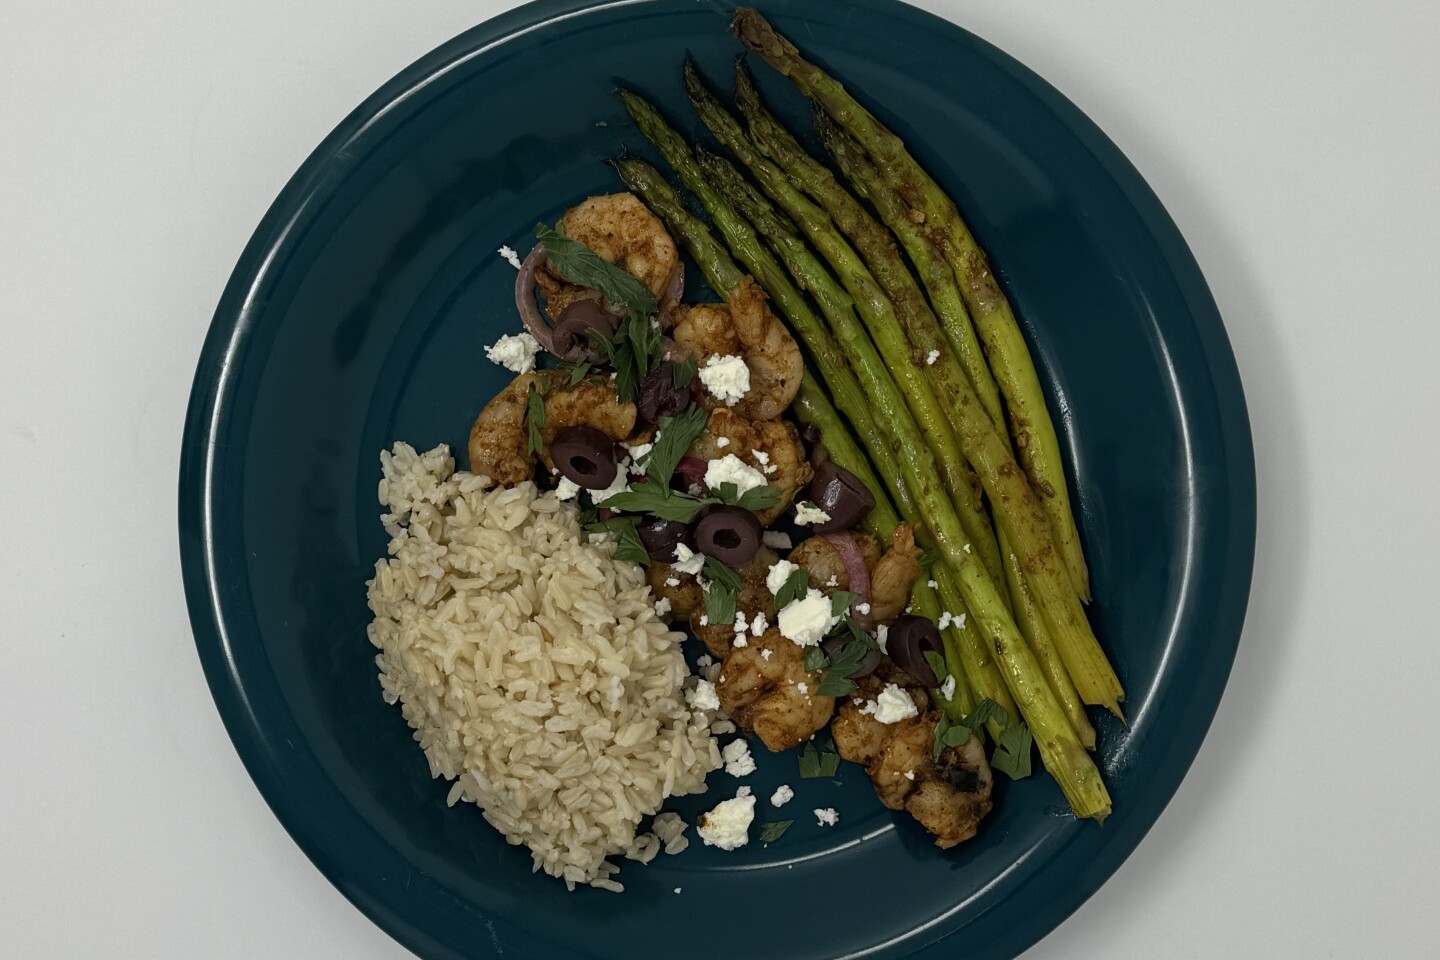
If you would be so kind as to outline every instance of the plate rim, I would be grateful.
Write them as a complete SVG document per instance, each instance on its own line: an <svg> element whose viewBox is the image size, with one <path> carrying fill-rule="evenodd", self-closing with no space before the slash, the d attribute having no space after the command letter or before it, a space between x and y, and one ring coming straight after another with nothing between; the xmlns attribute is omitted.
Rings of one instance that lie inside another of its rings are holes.
<svg viewBox="0 0 1440 960"><path fill-rule="evenodd" d="M191 629L208 685L225 729L258 791L293 841L333 886L375 924L408 949L425 958L460 957L409 914L394 909L383 894L345 874L343 864L314 836L313 827L268 759L266 726L252 706L217 588L212 516L218 434L229 413L237 359L244 353L266 284L323 203L329 188L365 156L364 146L377 121L457 68L535 30L579 16L624 7L654 7L653 16L678 6L674 0L533 0L463 31L404 68L358 105L321 141L282 188L247 242L217 304L198 359L182 435L178 506L180 560ZM1186 695L1207 705L1204 718L1178 737L1162 775L1159 806L1134 834L1102 845L1098 856L1005 941L1004 956L1016 956L1053 931L1113 875L1159 820L1194 761L1214 720L1237 653L1252 583L1258 515L1253 439L1244 393L1232 347L1204 275L1174 221L1134 165L1083 111L1029 67L952 21L897 0L831 0L835 4L878 11L916 27L961 36L1045 104L1099 162L1140 218L1191 310L1193 326L1211 374L1232 488L1230 533L1241 539L1227 548L1233 596L1227 599L1206 671ZM432 882L429 891L441 901L454 899ZM485 917L492 932L503 918Z"/></svg>

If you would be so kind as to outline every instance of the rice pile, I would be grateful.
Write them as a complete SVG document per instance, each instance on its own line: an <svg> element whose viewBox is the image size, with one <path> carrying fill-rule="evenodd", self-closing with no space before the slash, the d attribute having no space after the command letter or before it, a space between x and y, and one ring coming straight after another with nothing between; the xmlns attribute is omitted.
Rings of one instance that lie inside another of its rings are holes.
<svg viewBox="0 0 1440 960"><path fill-rule="evenodd" d="M382 453L383 476L379 488L390 558L378 561L367 595L374 618L368 629L386 702L399 704L435 775L455 781L448 800L474 802L510 843L529 846L536 867L567 882L620 890L607 856L622 854L647 862L662 848L675 853L685 845L684 823L670 813L656 819L655 833L635 834L642 819L657 812L666 798L704 790L704 776L722 762L709 728L713 714L687 706L681 687L690 675L679 646L683 637L658 619L640 567L611 559L608 539L582 533L575 508L527 482L513 488L493 488L488 478L457 471L445 445L420 455L406 443Z"/></svg>

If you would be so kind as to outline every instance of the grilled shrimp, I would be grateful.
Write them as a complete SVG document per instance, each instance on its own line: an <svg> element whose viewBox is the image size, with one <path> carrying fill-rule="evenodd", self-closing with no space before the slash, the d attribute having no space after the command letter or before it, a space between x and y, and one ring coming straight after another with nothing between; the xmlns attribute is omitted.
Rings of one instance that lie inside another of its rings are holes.
<svg viewBox="0 0 1440 960"><path fill-rule="evenodd" d="M658 300L664 301L682 268L676 245L660 221L630 192L591 197L566 212L561 222L565 235L589 248L606 261L617 265L642 282ZM600 299L598 292L571 283L548 267L537 272L537 283L544 296L547 310L554 319L571 303L580 299Z"/></svg>
<svg viewBox="0 0 1440 960"><path fill-rule="evenodd" d="M771 751L781 751L802 743L826 725L834 710L834 698L816 693L820 676L805 670L803 648L781 635L777 629L769 628L761 636L750 638L746 646L733 648L724 660L716 686L722 708L746 735L754 733Z"/></svg>
<svg viewBox="0 0 1440 960"><path fill-rule="evenodd" d="M948 747L934 760L932 746L938 713L930 708L929 697L923 690L911 687L907 690L921 712L918 716L890 724L881 724L873 715L862 712L862 706L880 690L887 678L893 683L899 672L878 673L859 682L862 691L840 705L832 729L838 752L844 759L865 765L880 802L890 809L906 810L934 836L936 847L951 848L974 835L980 821L991 809L992 774L981 742L975 737L957 747Z"/></svg>
<svg viewBox="0 0 1440 960"><path fill-rule="evenodd" d="M748 275L730 292L727 304L698 304L678 309L673 336L680 349L696 356L702 367L712 357L739 355L743 358L750 374L750 390L732 406L736 413L753 420L772 420L787 409L798 390L803 372L803 358L794 339L767 305L764 291ZM707 392L702 395L702 404L712 409L723 404Z"/></svg>
<svg viewBox="0 0 1440 960"><path fill-rule="evenodd" d="M747 625L759 614L763 614L768 625L775 622L777 613L773 597L766 584L766 577L770 566L777 562L778 556L773 549L761 546L750 560L735 571L740 580L740 586L736 598L736 611L744 615ZM690 615L691 629L715 657L722 658L730 654L736 635L735 623L702 623L701 619L705 612L702 605ZM746 635L747 644L753 638Z"/></svg>
<svg viewBox="0 0 1440 960"><path fill-rule="evenodd" d="M588 379L572 386L567 384L562 371L538 371L519 375L481 410L470 431L468 450L472 472L489 475L498 485L509 486L531 478L534 471L534 460L528 450L525 414L528 394L531 384L544 395L545 418L541 430L541 457L547 469L554 467L548 450L557 432L565 426L581 424L592 426L617 440L627 438L634 430L636 415L635 404L618 401L611 383L603 378Z"/></svg>
<svg viewBox="0 0 1440 960"><path fill-rule="evenodd" d="M678 572L670 564L652 560L646 570L647 580L655 600L666 599L670 602L669 620L688 620L703 610L703 593L695 576Z"/></svg>
<svg viewBox="0 0 1440 960"><path fill-rule="evenodd" d="M765 475L768 483L782 491L782 497L775 505L755 514L763 526L769 526L787 509L796 494L809 483L813 475L797 430L792 424L779 420L752 421L724 407L711 411L705 429L689 450L689 454L707 462L732 453Z"/></svg>
<svg viewBox="0 0 1440 960"><path fill-rule="evenodd" d="M900 523L892 533L888 549L882 554L876 538L866 533L851 531L833 535L811 537L798 545L789 557L791 562L808 570L813 584L829 585L832 577L840 590L854 590L854 585L833 537L851 537L869 574L869 613L859 618L866 626L890 621L900 613L909 602L914 584L921 571L912 529L907 523Z"/></svg>

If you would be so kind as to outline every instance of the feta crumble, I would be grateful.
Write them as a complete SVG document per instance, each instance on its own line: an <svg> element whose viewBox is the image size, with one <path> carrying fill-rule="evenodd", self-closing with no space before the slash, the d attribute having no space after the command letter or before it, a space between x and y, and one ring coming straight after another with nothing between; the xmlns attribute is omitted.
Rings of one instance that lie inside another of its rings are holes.
<svg viewBox="0 0 1440 960"><path fill-rule="evenodd" d="M793 542L789 534L779 531L766 530L762 536L762 542L767 546L779 550L787 550L792 548Z"/></svg>
<svg viewBox="0 0 1440 960"><path fill-rule="evenodd" d="M630 462L628 458L623 458L618 465L616 476L609 486L603 489L590 491L593 504L600 504L611 497L627 490L629 486L629 477L628 470Z"/></svg>
<svg viewBox="0 0 1440 960"><path fill-rule="evenodd" d="M838 812L833 808L815 808L814 813L820 826L833 826L837 824L839 819Z"/></svg>
<svg viewBox="0 0 1440 960"><path fill-rule="evenodd" d="M796 684L796 688L799 693L803 695L808 695L808 684L804 682L800 682Z"/></svg>
<svg viewBox="0 0 1440 960"><path fill-rule="evenodd" d="M737 493L742 494L751 489L768 485L765 477L760 471L750 466L733 453L708 462L704 478L705 485L713 490L723 483L733 483L736 487Z"/></svg>
<svg viewBox="0 0 1440 960"><path fill-rule="evenodd" d="M718 710L720 706L717 692L713 683L703 678L697 681L696 687L686 693L686 700L692 708L700 710Z"/></svg>
<svg viewBox="0 0 1440 960"><path fill-rule="evenodd" d="M563 501L575 499L581 488L567 477L562 477L557 484L554 491L557 498Z"/></svg>
<svg viewBox="0 0 1440 960"><path fill-rule="evenodd" d="M888 651L887 647L889 626L886 624L881 624L876 627L875 638L881 652L888 655Z"/></svg>
<svg viewBox="0 0 1440 960"><path fill-rule="evenodd" d="M762 635L768 627L767 619L763 611L759 611L755 615L751 622L750 628L752 636L758 637Z"/></svg>
<svg viewBox="0 0 1440 960"><path fill-rule="evenodd" d="M941 696L946 700L952 700L955 694L957 684L954 676L947 676L939 689Z"/></svg>
<svg viewBox="0 0 1440 960"><path fill-rule="evenodd" d="M518 270L522 269L522 263L521 259L518 255L517 251L507 245L502 245L497 252L503 258L514 268Z"/></svg>
<svg viewBox="0 0 1440 960"><path fill-rule="evenodd" d="M781 807L788 802L794 797L794 791L792 787L787 784L781 784L776 789L770 798L771 805L777 808Z"/></svg>
<svg viewBox="0 0 1440 960"><path fill-rule="evenodd" d="M724 850L734 850L748 843L748 829L754 818L755 798L749 794L748 788L742 788L735 798L723 801L711 810L701 815L697 822L697 833L705 844Z"/></svg>
<svg viewBox="0 0 1440 960"><path fill-rule="evenodd" d="M665 617L670 613L672 606L669 598L663 597L655 601L654 607L657 617Z"/></svg>
<svg viewBox="0 0 1440 960"><path fill-rule="evenodd" d="M721 753L726 773L734 777L742 777L748 775L756 770L756 763L750 751L748 743L742 739L737 739L728 744L723 748Z"/></svg>
<svg viewBox="0 0 1440 960"><path fill-rule="evenodd" d="M832 614L832 604L829 598L814 588L810 588L805 597L793 601L778 613L777 625L782 635L801 646L815 646L838 621Z"/></svg>
<svg viewBox="0 0 1440 960"><path fill-rule="evenodd" d="M831 518L829 514L808 501L802 501L796 505L795 524L805 526L828 522Z"/></svg>
<svg viewBox="0 0 1440 960"><path fill-rule="evenodd" d="M762 658L767 660L771 659L773 654L773 650L769 648L766 648L761 651Z"/></svg>
<svg viewBox="0 0 1440 960"><path fill-rule="evenodd" d="M712 666L715 662L711 656L707 654L703 654L698 657L696 663L698 667L703 668Z"/></svg>
<svg viewBox="0 0 1440 960"><path fill-rule="evenodd" d="M937 580L931 579L926 583L930 589L938 589L938 585Z"/></svg>
<svg viewBox="0 0 1440 960"><path fill-rule="evenodd" d="M535 369L535 357L540 348L535 338L525 331L519 334L502 336L493 344L485 348L486 355L489 360L519 374L527 373Z"/></svg>
<svg viewBox="0 0 1440 960"><path fill-rule="evenodd" d="M680 586L680 580L675 577L668 577L664 582L666 586L674 588Z"/></svg>
<svg viewBox="0 0 1440 960"><path fill-rule="evenodd" d="M870 603L866 602L856 604L855 608L856 612L863 616L869 614L871 609Z"/></svg>
<svg viewBox="0 0 1440 960"><path fill-rule="evenodd" d="M722 436L715 439L716 448L720 448L722 449L728 447L730 443L730 438Z"/></svg>
<svg viewBox="0 0 1440 960"><path fill-rule="evenodd" d="M785 559L781 559L769 567L766 578L766 586L772 594L778 594L791 574L800 568L795 564Z"/></svg>
<svg viewBox="0 0 1440 960"><path fill-rule="evenodd" d="M677 572L698 575L704 567L704 555L694 551L682 543L676 543L675 558L672 566Z"/></svg>
<svg viewBox="0 0 1440 960"><path fill-rule="evenodd" d="M906 771L904 775L907 780L914 781L915 777L914 770L909 770L911 771Z"/></svg>
<svg viewBox="0 0 1440 960"><path fill-rule="evenodd" d="M927 355L925 360L926 366L933 366L938 360L940 356L940 351L937 349L932 349Z"/></svg>
<svg viewBox="0 0 1440 960"><path fill-rule="evenodd" d="M887 683L876 699L876 706L873 712L875 719L882 724L891 724L917 716L918 711L912 698L907 692L894 683Z"/></svg>
<svg viewBox="0 0 1440 960"><path fill-rule="evenodd" d="M750 389L750 370L740 356L729 355L727 356L711 356L699 370L698 375L703 385L710 394L728 406L734 406Z"/></svg>

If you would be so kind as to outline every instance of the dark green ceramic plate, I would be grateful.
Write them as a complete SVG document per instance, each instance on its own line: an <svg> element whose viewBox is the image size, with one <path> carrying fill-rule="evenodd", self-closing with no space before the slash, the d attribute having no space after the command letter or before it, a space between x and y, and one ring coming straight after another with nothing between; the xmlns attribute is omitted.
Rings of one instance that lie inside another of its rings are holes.
<svg viewBox="0 0 1440 960"><path fill-rule="evenodd" d="M619 188L604 159L643 146L610 92L618 81L642 90L694 131L678 81L685 52L723 79L737 51L722 3L673 0L545 0L481 25L427 56L362 104L306 161L259 226L222 297L199 363L186 429L180 483L181 543L191 618L213 695L242 759L275 813L324 874L371 919L424 958L665 958L1012 957L1049 931L1105 881L1155 821L1190 764L1212 717L1236 649L1250 581L1255 519L1252 447L1238 372L1206 284L1175 227L1129 162L1075 107L1023 66L954 25L888 0L763 3L779 27L868 101L954 194L998 267L1023 322L1062 427L1097 593L1092 617L1129 692L1130 729L1100 717L1100 757L1116 806L1105 826L1076 822L1045 775L1004 785L978 839L944 854L913 824L879 807L860 769L843 767L839 782L798 780L793 755L767 756L749 782L764 796L782 781L797 784L796 825L779 842L726 854L702 848L622 871L627 893L566 892L560 882L530 874L528 854L503 843L473 809L448 809L398 711L382 704L365 632L364 583L386 542L377 520L378 450L396 440L462 447L472 416L506 379L481 348L514 327L511 268L494 254L502 242L527 250L530 226L586 196ZM757 72L788 120L807 129L804 103L762 66ZM679 805L689 818L736 785L720 774L709 795ZM836 806L841 824L821 829L807 811Z"/></svg>

